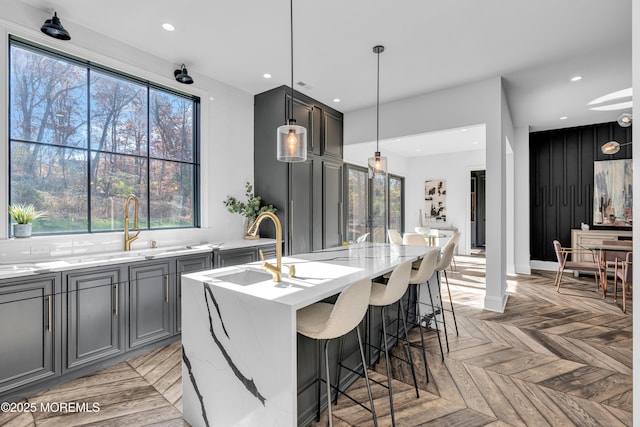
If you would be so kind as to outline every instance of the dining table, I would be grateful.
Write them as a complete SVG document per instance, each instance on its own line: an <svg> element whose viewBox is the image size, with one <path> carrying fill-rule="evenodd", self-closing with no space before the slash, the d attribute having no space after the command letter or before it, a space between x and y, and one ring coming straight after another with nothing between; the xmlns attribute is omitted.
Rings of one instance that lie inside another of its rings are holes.
<svg viewBox="0 0 640 427"><path fill-rule="evenodd" d="M603 298L606 298L607 290L607 256L611 259L611 255L615 253L615 252L622 253L632 252L632 240L617 240L613 241L607 241L579 244L583 248L597 253L597 259L602 268L601 278L601 282L603 290Z"/></svg>

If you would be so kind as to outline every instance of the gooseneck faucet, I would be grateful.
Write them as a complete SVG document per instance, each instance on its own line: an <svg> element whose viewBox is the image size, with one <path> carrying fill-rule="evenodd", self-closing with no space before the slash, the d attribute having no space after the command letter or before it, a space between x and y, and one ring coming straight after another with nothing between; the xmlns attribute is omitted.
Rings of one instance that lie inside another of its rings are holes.
<svg viewBox="0 0 640 427"><path fill-rule="evenodd" d="M132 242L139 238L140 230L132 236L129 235L129 205L132 199L134 202L134 222L133 226L135 230L139 228L139 199L134 195L132 194L127 197L125 204L124 225L124 251L130 251L131 242Z"/></svg>
<svg viewBox="0 0 640 427"><path fill-rule="evenodd" d="M282 282L282 275L281 271L282 265L282 226L277 216L271 212L263 212L257 217L255 221L250 227L247 234L254 236L257 234L260 224L265 218L269 218L274 222L276 230L276 266L273 265L263 260L263 269L271 273L274 282Z"/></svg>

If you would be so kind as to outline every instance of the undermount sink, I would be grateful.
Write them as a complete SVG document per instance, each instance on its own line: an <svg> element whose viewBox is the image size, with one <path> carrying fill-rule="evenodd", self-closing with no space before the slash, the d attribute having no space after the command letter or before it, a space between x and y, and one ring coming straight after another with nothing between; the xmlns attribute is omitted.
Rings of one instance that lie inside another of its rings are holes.
<svg viewBox="0 0 640 427"><path fill-rule="evenodd" d="M234 271L226 273L210 274L206 276L214 279L235 284L241 286L246 286L258 283L272 280L272 274L260 271L248 269L243 269L245 270Z"/></svg>

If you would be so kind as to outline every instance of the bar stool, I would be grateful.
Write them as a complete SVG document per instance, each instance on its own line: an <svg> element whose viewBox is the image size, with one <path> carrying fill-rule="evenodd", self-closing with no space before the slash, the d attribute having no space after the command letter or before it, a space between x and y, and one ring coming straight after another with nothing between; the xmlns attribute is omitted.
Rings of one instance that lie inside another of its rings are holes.
<svg viewBox="0 0 640 427"><path fill-rule="evenodd" d="M428 373L426 355L426 351L424 343L424 336L421 325L422 319L420 311L420 286L426 282L433 314L442 360L444 360L444 356L438 324L437 317L437 311L433 301L429 280L435 271L437 263L437 259L439 251L436 248L426 253L421 261L418 269L412 269L410 277L409 284L416 285L416 299L414 309L417 325L419 328L421 340L421 344L427 380L428 382ZM446 332L446 323L445 330Z"/></svg>
<svg viewBox="0 0 640 427"><path fill-rule="evenodd" d="M385 356L387 376L387 387L389 391L390 412L393 426L395 426L395 420L393 398L393 393L391 379L391 371L389 357L385 316L385 308L390 305L398 302L405 336L406 348L408 360L400 359L410 363L417 399L419 396L416 374L409 344L405 313L402 301L402 298L408 288L412 262L408 261L396 267L391 274L386 285L374 281L372 284L371 294L369 303L372 307L381 307L382 333L382 337Z"/></svg>
<svg viewBox="0 0 640 427"><path fill-rule="evenodd" d="M329 425L333 427L329 358L328 348L330 340L345 335L355 329L357 333L359 347L370 404L370 410L372 414L374 425L377 426L377 419L367 371L367 365L365 360L360 332L358 326L366 313L371 293L371 279L363 279L354 283L342 291L335 304L320 302L308 306L297 311L297 332L312 339L325 340L324 351L327 391L327 399L329 418ZM318 420L320 413L320 393L318 389ZM317 384L320 389L320 377Z"/></svg>
<svg viewBox="0 0 640 427"><path fill-rule="evenodd" d="M454 307L452 301L446 269L449 268L452 261L456 243L455 241L449 241L442 250L440 259L435 269L438 273L437 277L438 281L438 291L441 292L441 283L440 274L443 273L445 277L447 288L451 309L443 309L452 313L456 332L458 336L458 330ZM448 335L446 329L446 323L444 323L445 329L445 335L447 351L449 351ZM443 320L444 318L444 312L443 315Z"/></svg>
<svg viewBox="0 0 640 427"><path fill-rule="evenodd" d="M455 257L455 253L458 245L461 234L459 231L456 231L447 242L447 244L452 242L455 244L454 249L454 254L452 257L453 267L452 271L457 271L457 267Z"/></svg>

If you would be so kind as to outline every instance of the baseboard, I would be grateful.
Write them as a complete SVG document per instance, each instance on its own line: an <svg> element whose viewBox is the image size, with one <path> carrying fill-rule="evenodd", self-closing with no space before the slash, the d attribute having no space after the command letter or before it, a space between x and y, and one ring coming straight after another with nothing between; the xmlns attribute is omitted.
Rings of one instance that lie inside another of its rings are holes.
<svg viewBox="0 0 640 427"><path fill-rule="evenodd" d="M555 271L559 270L558 269L558 264L557 262L547 261L531 260L530 263L530 267L532 270ZM568 272L570 271L568 270L564 270Z"/></svg>
<svg viewBox="0 0 640 427"><path fill-rule="evenodd" d="M485 296L484 303L484 309L486 310L504 313L504 312L508 298L508 294L505 294L502 298L496 297Z"/></svg>

